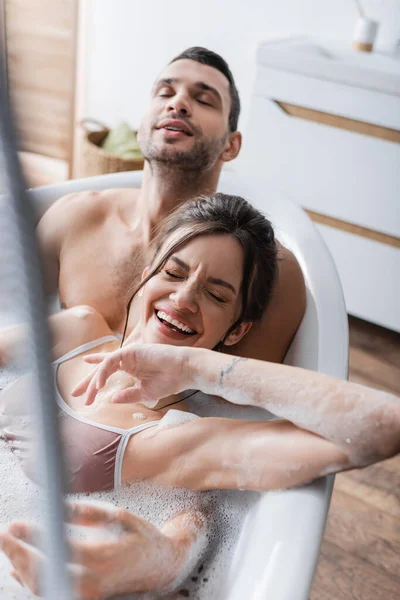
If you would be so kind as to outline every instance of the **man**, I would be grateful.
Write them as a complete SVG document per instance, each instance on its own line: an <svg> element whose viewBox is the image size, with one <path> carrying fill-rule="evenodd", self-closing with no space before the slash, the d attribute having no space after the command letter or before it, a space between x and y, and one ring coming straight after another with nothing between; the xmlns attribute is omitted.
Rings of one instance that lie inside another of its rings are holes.
<svg viewBox="0 0 400 600"><path fill-rule="evenodd" d="M44 262L48 293L58 290L63 307L86 304L98 310L116 332L122 330L129 297L149 259L150 246L156 225L169 211L188 199L215 191L223 164L236 158L241 148L241 134L237 131L240 103L233 77L226 62L218 55L203 48L194 47L187 50L172 60L154 84L148 109L141 123L138 138L145 160L142 189L122 189L72 194L60 199L43 216L37 228ZM94 506L77 505L71 518L74 522L89 525L106 525L111 522L121 524L125 535L117 542L72 546L72 558L81 564L82 578L73 580L76 593L83 598L109 597L121 589L116 584L122 585L125 592L130 590L131 565L137 560L137 553L148 541L147 524L138 526L138 518L125 511L109 512ZM300 323L305 309L305 286L300 268L292 253L280 245L279 250L279 278L270 304L261 322L235 348L235 354L268 361L281 362ZM40 554L24 543L32 543L32 527L24 523L13 523L1 542L15 568L14 577L37 592L37 570L42 559Z"/></svg>
<svg viewBox="0 0 400 600"><path fill-rule="evenodd" d="M123 326L128 298L149 259L149 248L156 225L172 208L195 196L215 191L223 164L236 158L241 148L241 135L237 130L240 107L239 96L229 67L220 56L203 48L193 47L178 55L161 74L154 85L149 106L140 126L138 138L145 160L142 189L121 189L98 192L80 192L63 197L45 213L37 227L43 254L48 292L58 289L63 308L85 303L99 310L113 330L120 331ZM279 279L270 305L262 321L235 349L236 354L270 361L281 362L302 318L305 308L305 286L300 268L292 253L280 245Z"/></svg>

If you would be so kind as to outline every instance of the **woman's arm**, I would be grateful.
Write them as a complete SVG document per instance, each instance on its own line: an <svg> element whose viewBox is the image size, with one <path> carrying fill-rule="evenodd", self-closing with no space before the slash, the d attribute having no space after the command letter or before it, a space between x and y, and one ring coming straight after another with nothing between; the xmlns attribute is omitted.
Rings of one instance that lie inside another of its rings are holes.
<svg viewBox="0 0 400 600"><path fill-rule="evenodd" d="M254 422L225 418L209 418L205 417L164 428L162 419L159 426L137 434L130 439L124 458L123 471L123 482L128 483L138 479L148 479L164 485L187 488L199 491L218 489L242 489L258 491L266 491L290 488L307 483L320 476L353 468L347 454L331 442L299 428L287 421Z"/></svg>
<svg viewBox="0 0 400 600"><path fill-rule="evenodd" d="M335 444L348 456L353 466L363 466L392 456L400 451L400 399L391 394L379 391L354 383L300 368L240 358L229 358L221 354L217 357L202 349L194 349L189 360L189 367L193 387L197 387L206 393L220 395L232 403L262 407L276 415Z"/></svg>
<svg viewBox="0 0 400 600"><path fill-rule="evenodd" d="M305 430L327 440L345 453L353 467L366 465L392 456L400 451L400 401L396 396L322 374L299 368L230 356L208 350L160 345L131 345L108 355L96 355L87 358L88 362L101 363L99 369L78 387L76 393L82 393L87 388L87 402L91 403L109 375L119 369L125 370L140 381L139 387L118 392L114 398L118 401L142 401L154 407L160 398L188 389L199 389L206 393L221 396L232 403L261 407Z"/></svg>
<svg viewBox="0 0 400 600"><path fill-rule="evenodd" d="M54 360L80 345L102 336L112 334L111 330L102 315L90 306L82 305L58 312L48 318L51 340L51 352ZM29 335L27 325L19 324L0 331L0 365L10 363L23 353L26 345L27 337Z"/></svg>

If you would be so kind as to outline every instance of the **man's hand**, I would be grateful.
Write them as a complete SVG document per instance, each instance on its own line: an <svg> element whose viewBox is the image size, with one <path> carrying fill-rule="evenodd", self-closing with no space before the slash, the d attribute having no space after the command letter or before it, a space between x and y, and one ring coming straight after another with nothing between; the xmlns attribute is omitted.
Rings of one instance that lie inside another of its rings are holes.
<svg viewBox="0 0 400 600"><path fill-rule="evenodd" d="M114 373L121 370L126 372L135 378L134 385L115 392L112 397L112 401L117 403L132 402L141 402L154 409L159 399L178 393L190 387L190 377L187 356L188 349L171 345L151 344L130 344L121 349L111 353L101 353L88 355L83 359L90 364L98 364L97 368L84 379L72 392L72 396L78 396L86 392L86 405L93 404L97 394L104 386L108 378Z"/></svg>
<svg viewBox="0 0 400 600"><path fill-rule="evenodd" d="M111 510L88 504L77 503L70 505L69 520L74 525L97 527L120 527L123 533L114 541L92 542L77 542L73 541L69 542L71 561L68 567L76 597L83 600L95 599L99 600L122 594L162 590L171 585L177 578L185 563L189 549L194 541L193 527L189 527L190 531L186 533L185 524L189 515L180 515L168 522L162 530L125 510L119 509ZM13 567L11 574L21 585L26 585L35 595L39 595L39 573L45 565L45 557L38 547L39 532L36 528L26 522L13 522L6 533L0 533L0 546L11 562Z"/></svg>

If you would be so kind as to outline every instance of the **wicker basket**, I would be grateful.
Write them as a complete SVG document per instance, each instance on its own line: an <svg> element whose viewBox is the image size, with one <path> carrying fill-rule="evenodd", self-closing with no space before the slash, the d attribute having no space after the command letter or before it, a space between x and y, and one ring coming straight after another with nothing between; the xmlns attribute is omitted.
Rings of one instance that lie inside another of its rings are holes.
<svg viewBox="0 0 400 600"><path fill-rule="evenodd" d="M79 173L78 177L86 177L103 174L137 170L142 170L144 165L144 158L122 158L103 150L100 146L108 133L109 129L101 123L92 119L84 119L80 123L84 131L82 146L81 160L78 169ZM88 127L94 124L98 130L93 130Z"/></svg>

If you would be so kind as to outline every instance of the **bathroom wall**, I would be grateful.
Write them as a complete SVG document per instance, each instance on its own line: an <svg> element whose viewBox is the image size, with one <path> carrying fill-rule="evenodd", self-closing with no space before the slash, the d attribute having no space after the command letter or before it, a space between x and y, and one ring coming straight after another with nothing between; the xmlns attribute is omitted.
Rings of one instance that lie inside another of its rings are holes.
<svg viewBox="0 0 400 600"><path fill-rule="evenodd" d="M80 113L102 120L111 126L124 118L133 126L137 126L144 111L151 85L163 65L185 48L194 45L203 45L223 55L231 66L241 94L243 108L240 126L245 129L255 68L254 55L257 43L266 39L291 35L309 35L349 42L357 15L354 0L245 0L176 0L170 3L163 0L112 0L84 0L85 24L85 68ZM400 0L360 0L367 15L381 22L378 43L379 48L393 48L400 38Z"/></svg>

